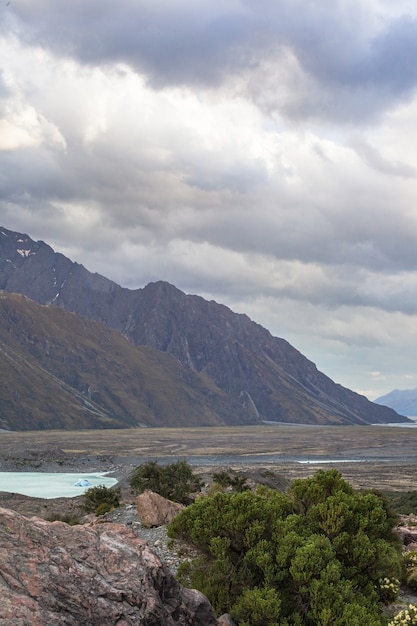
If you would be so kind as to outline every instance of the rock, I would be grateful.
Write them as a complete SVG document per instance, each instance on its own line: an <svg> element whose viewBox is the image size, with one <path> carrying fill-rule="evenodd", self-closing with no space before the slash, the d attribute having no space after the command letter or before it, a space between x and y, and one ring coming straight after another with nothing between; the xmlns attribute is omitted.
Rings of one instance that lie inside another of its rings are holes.
<svg viewBox="0 0 417 626"><path fill-rule="evenodd" d="M146 528L161 526L170 523L175 516L182 510L185 508L184 505L168 500L158 494L148 490L139 495L136 501L139 518L142 525Z"/></svg>
<svg viewBox="0 0 417 626"><path fill-rule="evenodd" d="M403 527L396 527L396 532L399 536L402 542L406 547L417 542L417 528Z"/></svg>
<svg viewBox="0 0 417 626"><path fill-rule="evenodd" d="M0 569L1 623L16 626L62 626L131 626L135 625L148 626L217 626L218 622L210 603L200 592L183 588L143 540L135 536L131 529L123 525L109 523L71 526L62 522L48 522L39 518L27 518L11 510L0 508Z"/></svg>
<svg viewBox="0 0 417 626"><path fill-rule="evenodd" d="M219 626L235 626L235 623L229 614L225 614L221 616L220 615L218 622Z"/></svg>
<svg viewBox="0 0 417 626"><path fill-rule="evenodd" d="M402 542L406 547L417 542L417 517L413 515L408 516L402 515L400 517L400 523L395 529L395 531L399 536Z"/></svg>

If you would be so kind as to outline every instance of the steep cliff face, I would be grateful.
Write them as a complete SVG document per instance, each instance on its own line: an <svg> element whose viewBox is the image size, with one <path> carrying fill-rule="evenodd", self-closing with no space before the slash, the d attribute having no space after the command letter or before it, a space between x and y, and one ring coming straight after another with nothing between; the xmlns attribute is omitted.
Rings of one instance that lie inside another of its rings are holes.
<svg viewBox="0 0 417 626"><path fill-rule="evenodd" d="M207 301L200 297L187 295L165 282L152 283L142 289L132 290L125 289L99 275L90 273L81 266L56 253L43 242L34 242L27 236L0 228L0 287L8 291L15 291L26 295L43 304L51 304L101 322L121 332L137 345L146 345L171 354L192 372L205 375L232 400L244 409L244 421L258 422L264 420L298 423L325 424L355 424L405 421L395 411L369 402L366 398L336 384L286 341L272 336L269 332L243 315L236 314L223 305ZM235 423L242 419L242 413L234 419Z"/></svg>
<svg viewBox="0 0 417 626"><path fill-rule="evenodd" d="M13 511L0 508L0 564L1 622L5 624L40 626L81 626L131 626L139 624L143 626L217 626L218 622L210 603L200 592L183 588L175 579L169 570L149 548L147 544L124 525L106 523L93 526L70 526L62 522L49 522L36 518L28 519Z"/></svg>

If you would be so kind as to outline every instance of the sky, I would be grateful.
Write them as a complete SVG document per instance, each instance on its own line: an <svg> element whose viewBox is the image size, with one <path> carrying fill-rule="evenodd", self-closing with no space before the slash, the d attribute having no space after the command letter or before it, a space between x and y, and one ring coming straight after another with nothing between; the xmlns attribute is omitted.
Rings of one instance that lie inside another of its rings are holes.
<svg viewBox="0 0 417 626"><path fill-rule="evenodd" d="M417 4L412 0L141 0L0 0L0 225L44 241L73 260L133 290L155 280L166 280L184 291L218 301L249 317L288 341L335 381L373 399L393 389L417 388Z"/></svg>

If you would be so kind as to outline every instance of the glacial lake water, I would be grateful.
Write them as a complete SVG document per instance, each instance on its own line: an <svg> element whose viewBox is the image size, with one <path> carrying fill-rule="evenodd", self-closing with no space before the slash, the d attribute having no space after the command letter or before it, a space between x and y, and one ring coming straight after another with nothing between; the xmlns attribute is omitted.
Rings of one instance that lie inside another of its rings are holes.
<svg viewBox="0 0 417 626"><path fill-rule="evenodd" d="M17 493L33 497L45 498L70 497L81 495L89 488L95 486L102 485L110 487L116 484L117 480L102 473L55 473L33 472L0 472L0 491ZM86 479L90 485L84 486L75 486L75 483Z"/></svg>

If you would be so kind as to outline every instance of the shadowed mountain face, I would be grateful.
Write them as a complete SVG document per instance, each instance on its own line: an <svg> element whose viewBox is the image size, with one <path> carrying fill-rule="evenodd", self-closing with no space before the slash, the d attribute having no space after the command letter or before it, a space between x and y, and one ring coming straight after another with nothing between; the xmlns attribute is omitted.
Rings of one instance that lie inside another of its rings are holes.
<svg viewBox="0 0 417 626"><path fill-rule="evenodd" d="M136 346L120 334L99 323L90 321L59 308L40 305L22 295L0 292L0 428L16 430L100 428L120 428L144 426L206 426L249 423L250 419L239 403L216 386L211 379L190 369L170 355L146 346Z"/></svg>
<svg viewBox="0 0 417 626"><path fill-rule="evenodd" d="M362 424L406 421L393 410L370 402L366 398L336 384L286 341L276 337L244 315L234 313L227 307L197 296L187 295L168 283L163 282L151 283L142 289L128 290L97 274L90 273L81 265L74 263L42 242L34 242L27 236L0 228L0 288L9 292L21 293L41 304L59 307L104 324L120 332L138 346L148 346L176 357L190 377L198 374L229 399L233 407L227 423L259 422L263 420L315 424Z"/></svg>

